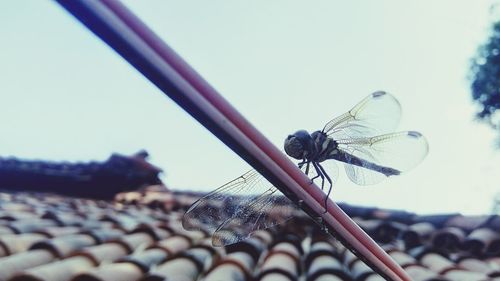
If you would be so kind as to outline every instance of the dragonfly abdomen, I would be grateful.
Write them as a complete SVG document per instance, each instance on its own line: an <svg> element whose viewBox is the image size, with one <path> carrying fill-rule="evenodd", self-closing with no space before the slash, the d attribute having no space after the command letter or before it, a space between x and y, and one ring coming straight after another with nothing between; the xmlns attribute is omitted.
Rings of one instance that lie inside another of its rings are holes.
<svg viewBox="0 0 500 281"><path fill-rule="evenodd" d="M329 158L353 165L359 166L368 169L384 174L385 176L389 176L400 175L402 172L396 169L384 166L379 165L370 161L363 159L339 150L335 149L330 153Z"/></svg>

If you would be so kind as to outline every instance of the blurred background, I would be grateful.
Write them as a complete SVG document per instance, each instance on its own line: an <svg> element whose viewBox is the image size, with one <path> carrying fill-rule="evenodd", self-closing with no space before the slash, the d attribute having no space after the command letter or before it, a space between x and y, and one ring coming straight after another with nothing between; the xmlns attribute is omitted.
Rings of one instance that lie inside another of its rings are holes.
<svg viewBox="0 0 500 281"><path fill-rule="evenodd" d="M378 1L364 2L320 1L312 5L304 1L130 1L123 1L188 62L277 146L282 148L284 138L299 129L317 130L334 117L343 113L371 92L384 89L397 97L404 110L399 129L421 131L429 141L430 153L423 163L409 173L374 186L360 187L350 182L342 171L332 194L335 201L361 205L401 209L420 213L453 212L480 214L494 212L500 189L498 130L499 117L495 110L500 106L500 34L498 1L418 1ZM2 42L0 56L0 156L59 161L80 161L103 160L112 152L128 154L144 149L150 153L152 162L164 170L163 180L171 189L210 191L250 169L247 164L164 95L114 52L56 4L50 1L0 1L0 31Z"/></svg>

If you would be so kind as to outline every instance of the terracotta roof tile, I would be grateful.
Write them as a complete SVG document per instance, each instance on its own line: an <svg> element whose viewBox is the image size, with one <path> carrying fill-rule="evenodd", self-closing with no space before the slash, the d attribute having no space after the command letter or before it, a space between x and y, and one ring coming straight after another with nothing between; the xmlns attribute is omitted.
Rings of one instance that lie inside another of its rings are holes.
<svg viewBox="0 0 500 281"><path fill-rule="evenodd" d="M435 229L434 225L428 222L419 222L421 223L416 223L408 226L405 230L403 230L401 234L401 238L407 248L413 248L421 245L434 233Z"/></svg>
<svg viewBox="0 0 500 281"><path fill-rule="evenodd" d="M197 279L203 269L199 262L196 258L192 257L188 254L183 255L174 257L157 266L149 275L141 280L191 280L193 281Z"/></svg>
<svg viewBox="0 0 500 281"><path fill-rule="evenodd" d="M307 279L307 281L349 281L353 279L342 277L340 277L335 274L327 273L326 273L316 277Z"/></svg>
<svg viewBox="0 0 500 281"><path fill-rule="evenodd" d="M72 278L73 281L113 281L117 280L124 281L135 281L139 279L143 276L144 272L140 267L133 263L123 262L110 264L93 269L88 270L84 273L79 274Z"/></svg>
<svg viewBox="0 0 500 281"><path fill-rule="evenodd" d="M152 267L157 265L161 263L166 260L166 259L170 254L164 250L160 248L151 248L146 250L134 253L134 254L125 257L118 261L123 262L132 263L141 268L144 272L148 272Z"/></svg>
<svg viewBox="0 0 500 281"><path fill-rule="evenodd" d="M155 248L159 248L163 250L168 253L169 256L176 254L184 250L185 250L191 246L191 239L185 236L177 234L159 241L154 245L151 247Z"/></svg>
<svg viewBox="0 0 500 281"><path fill-rule="evenodd" d="M300 276L300 261L299 257L293 255L286 251L270 250L266 256L261 264L260 268L261 272L273 270L277 270L284 271L295 278Z"/></svg>
<svg viewBox="0 0 500 281"><path fill-rule="evenodd" d="M4 225L0 225L0 235L13 234L14 232L14 230L13 229L9 227Z"/></svg>
<svg viewBox="0 0 500 281"><path fill-rule="evenodd" d="M48 227L57 226L58 224L56 221L48 219L43 219L29 218L31 219L25 218L27 219L17 220L13 221L9 223L8 227L12 229L15 233L27 233L31 232L42 231L46 228Z"/></svg>
<svg viewBox="0 0 500 281"><path fill-rule="evenodd" d="M431 238L431 242L433 247L442 251L447 252L455 252L459 250L461 245L464 241L466 236L466 232L464 230L457 227L445 227L434 232Z"/></svg>
<svg viewBox="0 0 500 281"><path fill-rule="evenodd" d="M500 269L498 266L494 266L493 264L486 262L473 258L466 258L461 260L458 264L459 267L470 271L483 273L487 275L488 276L495 276L499 275L500 277Z"/></svg>
<svg viewBox="0 0 500 281"><path fill-rule="evenodd" d="M63 258L68 256L75 251L96 244L95 238L88 234L73 234L71 235L60 236L52 239L46 239L35 243L31 245L30 249L44 249L52 252L56 257Z"/></svg>
<svg viewBox="0 0 500 281"><path fill-rule="evenodd" d="M0 235L0 252L0 256L5 256L12 255L19 252L25 251L31 247L35 243L46 239L51 236L45 234L39 233L23 233L25 234L20 234Z"/></svg>
<svg viewBox="0 0 500 281"><path fill-rule="evenodd" d="M10 281L39 281L43 280L60 281L65 281L70 280L79 273L91 269L96 266L93 260L85 256L75 256L69 258L39 266L26 270L14 276Z"/></svg>
<svg viewBox="0 0 500 281"><path fill-rule="evenodd" d="M7 280L16 274L24 270L28 269L51 262L56 260L56 256L50 251L43 249L35 250L22 252L1 258L0 259L0 263L2 266L2 270L0 270L0 280Z"/></svg>
<svg viewBox="0 0 500 281"><path fill-rule="evenodd" d="M332 275L336 276L340 278L346 278L347 276L343 270L343 266L341 262L337 257L332 254L329 254L325 253L317 255L313 258L309 256L307 257L311 259L310 264L306 266L307 270L306 275L310 279L316 279L323 275ZM313 276L318 276L314 278Z"/></svg>
<svg viewBox="0 0 500 281"><path fill-rule="evenodd" d="M102 262L112 262L124 257L130 253L132 249L126 244L120 241L113 242L107 242L103 244L89 247L86 248L80 252L79 252L74 255L82 255L87 257L92 260L97 264L99 264Z"/></svg>
<svg viewBox="0 0 500 281"><path fill-rule="evenodd" d="M234 281L245 281L250 280L250 272L238 262L234 260L228 259L224 259L218 264L210 270L207 273L202 280L209 281L217 281L221 280Z"/></svg>
<svg viewBox="0 0 500 281"><path fill-rule="evenodd" d="M243 251L238 251L240 252L235 252L229 253L224 257L221 259L220 264L228 264L226 263L234 264L240 267L244 272L249 273L253 271L255 264L256 266L256 262L255 260L250 253Z"/></svg>
<svg viewBox="0 0 500 281"><path fill-rule="evenodd" d="M500 235L498 232L488 228L482 227L484 228L479 228L472 231L466 238L462 246L464 250L472 253L476 255L480 255L486 253L494 255L494 254L498 254L498 250L496 245L500 244Z"/></svg>

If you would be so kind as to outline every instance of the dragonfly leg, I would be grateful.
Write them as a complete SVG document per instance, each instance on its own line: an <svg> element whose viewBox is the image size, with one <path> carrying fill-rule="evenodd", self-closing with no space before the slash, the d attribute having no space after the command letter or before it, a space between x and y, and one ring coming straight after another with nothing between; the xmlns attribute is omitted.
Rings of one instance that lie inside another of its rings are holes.
<svg viewBox="0 0 500 281"><path fill-rule="evenodd" d="M305 174L308 175L309 172L310 162L308 162L307 161L306 166Z"/></svg>
<svg viewBox="0 0 500 281"><path fill-rule="evenodd" d="M298 163L299 170L300 168L301 170L305 163L306 165L306 170L304 171L307 176L309 172L310 163L312 162L305 162L308 161L304 159L302 162ZM317 177L317 176L313 178L312 177L310 184L313 184L314 183L314 179L318 178Z"/></svg>
<svg viewBox="0 0 500 281"><path fill-rule="evenodd" d="M325 176L324 178L323 172L319 169L318 165L320 164L313 162L313 165L317 173L317 175L310 180L314 181L316 178L321 177L322 181L321 182L321 187L322 191L324 188Z"/></svg>
<svg viewBox="0 0 500 281"><path fill-rule="evenodd" d="M324 207L325 205L325 214L327 211L327 205L328 199L333 187L333 184L331 179L325 171L323 167L318 163L317 164L317 165L325 177L326 179L329 183L329 188L325 198Z"/></svg>

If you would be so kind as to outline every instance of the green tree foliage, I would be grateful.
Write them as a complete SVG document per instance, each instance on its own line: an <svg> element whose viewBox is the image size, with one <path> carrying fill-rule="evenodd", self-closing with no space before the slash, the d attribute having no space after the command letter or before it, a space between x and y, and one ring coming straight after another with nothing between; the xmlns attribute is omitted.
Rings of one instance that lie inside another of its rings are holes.
<svg viewBox="0 0 500 281"><path fill-rule="evenodd" d="M493 25L492 34L485 44L480 47L471 67L471 85L473 100L478 103L481 107L477 113L477 117L486 122L495 129L500 129L500 120L499 116L500 110L497 114L496 112L500 107L500 20Z"/></svg>

